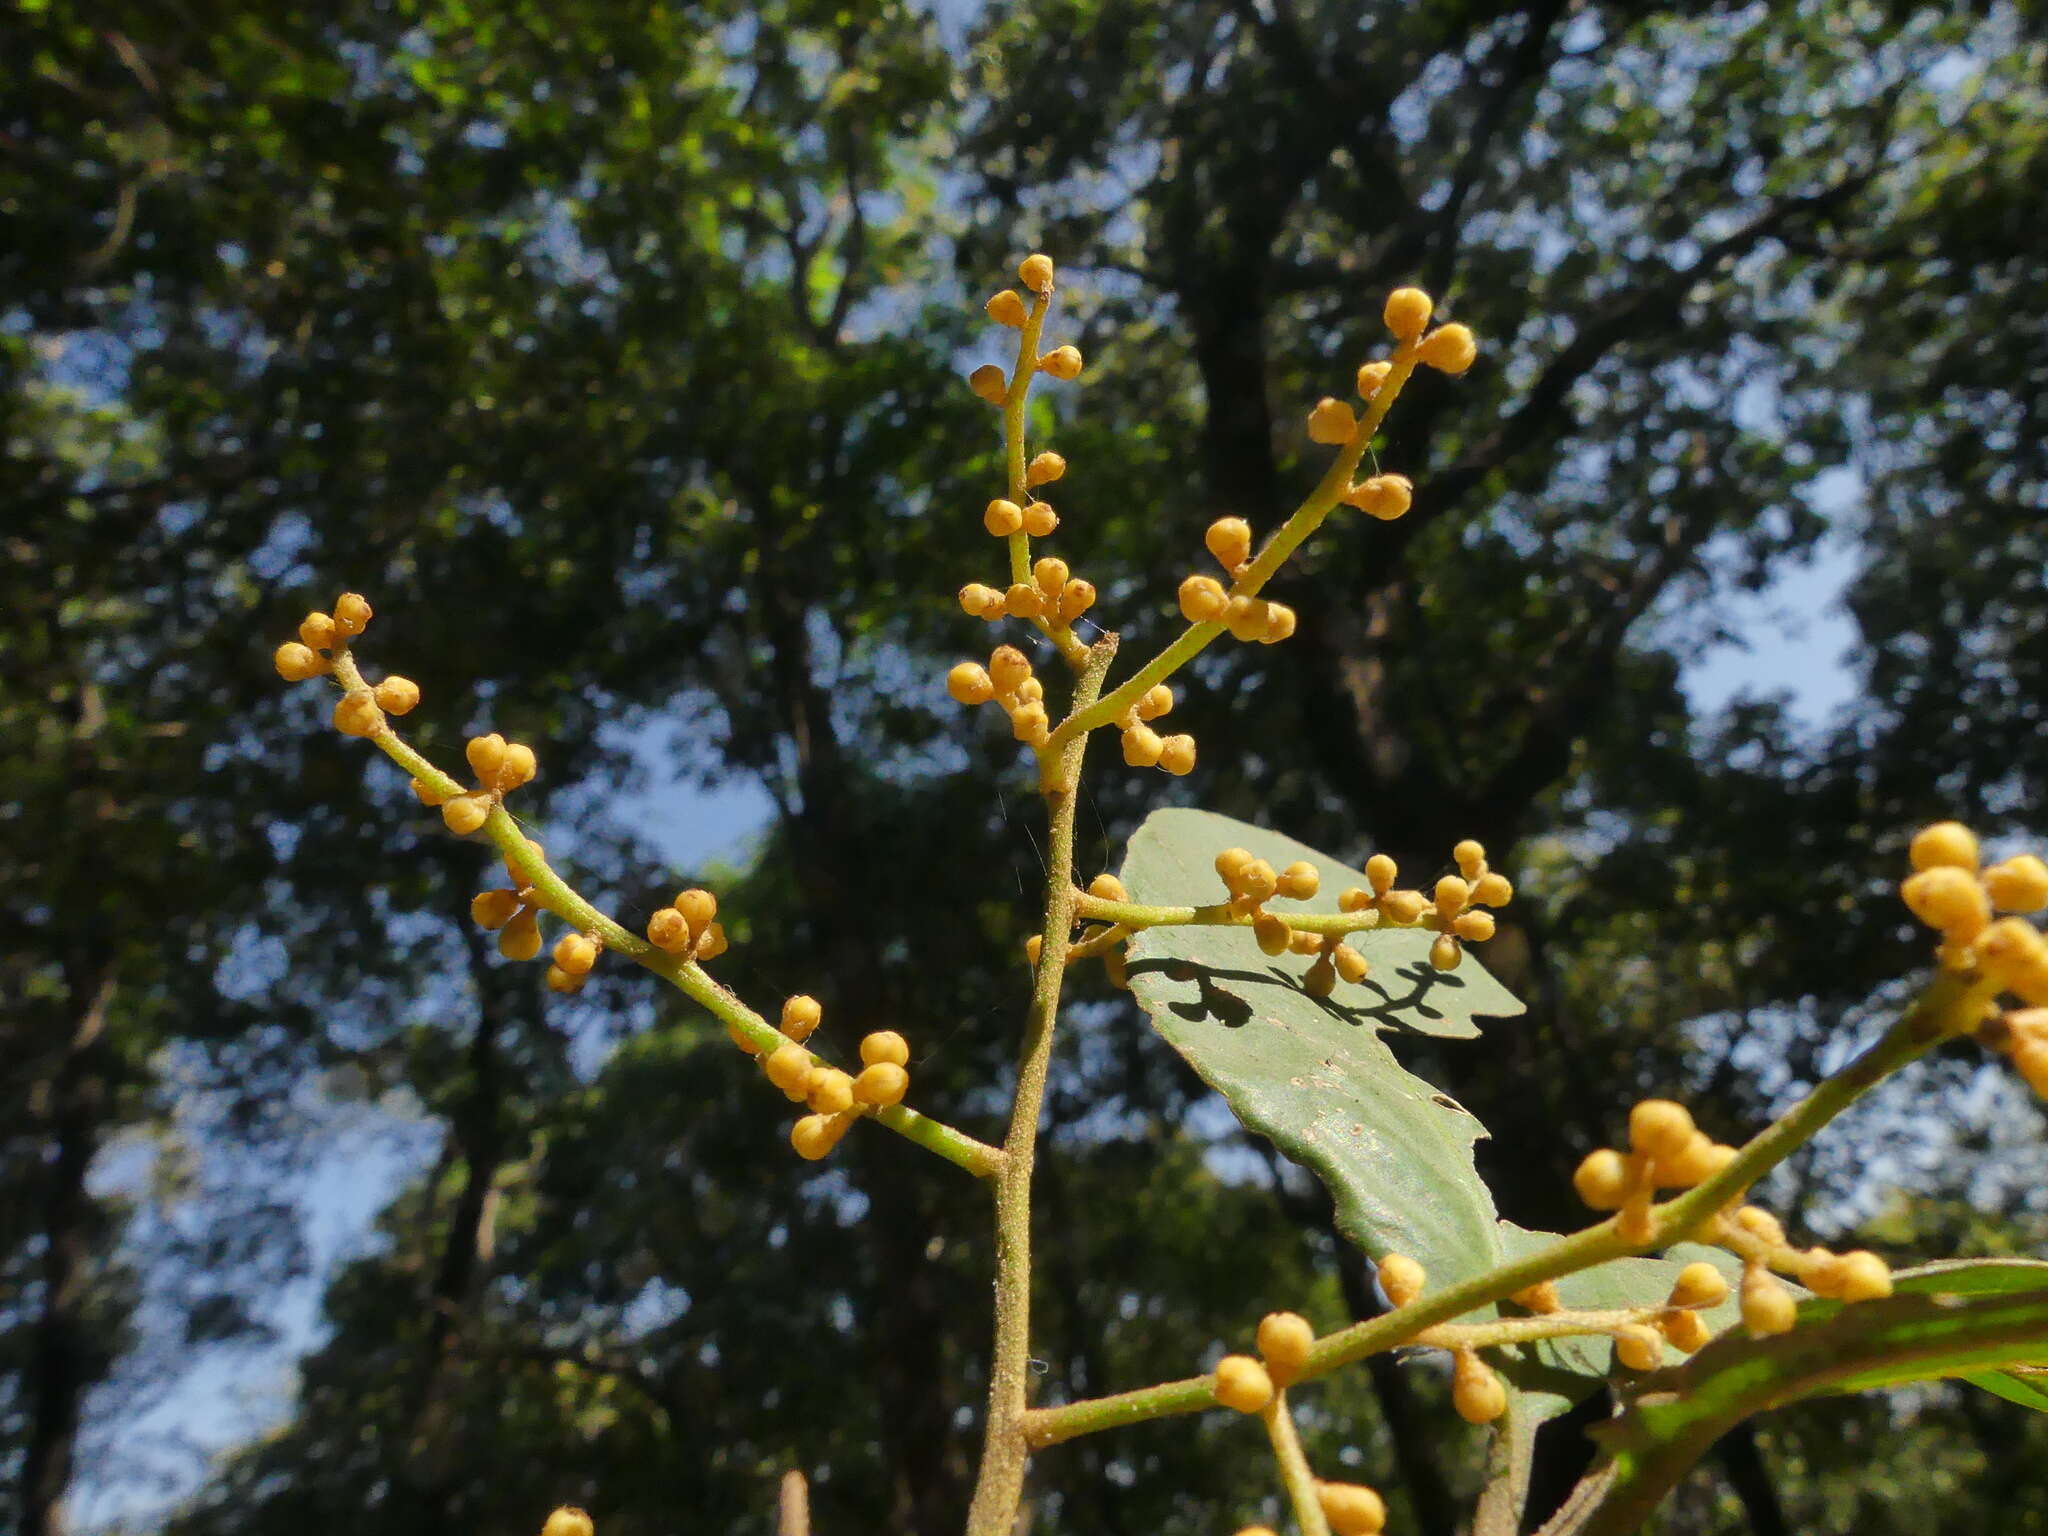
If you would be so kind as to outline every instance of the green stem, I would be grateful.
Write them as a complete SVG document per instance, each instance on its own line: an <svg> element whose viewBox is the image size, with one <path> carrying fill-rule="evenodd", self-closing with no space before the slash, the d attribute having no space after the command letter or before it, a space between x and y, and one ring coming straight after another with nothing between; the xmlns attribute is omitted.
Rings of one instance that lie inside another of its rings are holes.
<svg viewBox="0 0 2048 1536"><path fill-rule="evenodd" d="M764 1053L792 1041L693 961L662 951L588 902L553 870L542 851L532 846L522 825L500 804L492 809L481 830L535 894L542 906L580 932L597 936L609 951L621 954L668 981ZM978 1178L990 1177L1001 1166L1003 1153L937 1120L901 1105L874 1110L871 1119ZM469 788L434 765L387 726L370 740L388 757L438 794L449 796L471 792ZM364 686L352 659L344 652L336 657L335 674L346 689Z"/></svg>
<svg viewBox="0 0 2048 1536"><path fill-rule="evenodd" d="M1721 1174L1650 1212L1649 1234L1634 1244L1621 1238L1612 1217L1517 1260L1320 1339L1296 1379L1312 1379L1368 1356L1412 1342L1424 1332L1546 1280L1554 1280L1613 1259L1637 1255L1680 1241L1700 1228L1886 1076L1925 1053L1943 1039L1974 1027L1996 986L1970 975L1939 974L1880 1038L1744 1146ZM1108 1429L1213 1406L1212 1376L1175 1381L1032 1413L1026 1430L1034 1446L1043 1446Z"/></svg>
<svg viewBox="0 0 2048 1536"><path fill-rule="evenodd" d="M1029 1385L1031 1246L1030 1202L1037 1138L1074 915L1074 822L1086 736L1074 739L1062 753L1054 788L1046 794L1049 812L1047 896L1033 998L1028 1013L1009 1128L995 1182L996 1212L995 1337L982 1459L967 1525L968 1536L1009 1536L1016 1522L1031 1445L1025 1435ZM1076 685L1075 704L1084 708L1098 693L1117 646L1113 634L1092 647Z"/></svg>
<svg viewBox="0 0 2048 1536"><path fill-rule="evenodd" d="M1331 1536L1316 1488L1316 1480L1301 1445L1288 1405L1285 1391L1276 1391L1272 1400L1259 1415L1267 1429L1278 1465L1302 1536Z"/></svg>
<svg viewBox="0 0 2048 1536"><path fill-rule="evenodd" d="M1082 892L1076 898L1077 916L1084 921L1105 921L1133 930L1164 926L1251 926L1259 914L1234 910L1228 901L1202 906L1161 906L1105 899ZM1423 921L1405 925L1394 921L1374 908L1352 913L1270 912L1297 931L1342 935L1372 929L1425 928Z"/></svg>
<svg viewBox="0 0 2048 1536"><path fill-rule="evenodd" d="M1337 506L1375 433L1416 366L1414 341L1398 347L1390 371L1352 434L1315 488L1271 538L1230 590L1230 596L1256 596L1282 565ZM1077 708L1053 732L1047 748L1057 751L1075 736L1115 722L1152 687L1165 680L1226 631L1221 623L1194 623L1134 675L1087 709Z"/></svg>

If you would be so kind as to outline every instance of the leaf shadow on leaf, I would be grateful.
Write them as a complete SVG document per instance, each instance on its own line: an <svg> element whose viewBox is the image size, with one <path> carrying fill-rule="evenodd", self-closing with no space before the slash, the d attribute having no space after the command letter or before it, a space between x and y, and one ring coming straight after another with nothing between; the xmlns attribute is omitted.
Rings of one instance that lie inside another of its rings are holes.
<svg viewBox="0 0 2048 1536"><path fill-rule="evenodd" d="M1371 974L1356 985L1376 993L1382 1001L1371 1006L1343 1005L1308 992L1299 979L1277 966L1261 971L1193 966L1178 960L1159 959L1130 962L1127 972L1133 976L1155 973L1198 987L1196 998L1167 1005L1175 1015L1192 1023L1216 1022L1229 1029L1240 1029L1263 1011L1249 998L1238 994L1220 983L1236 982L1251 986L1279 986L1300 1000L1314 1005L1328 1017L1355 1027L1370 1025L1406 1034L1425 1034L1408 1021L1411 1016L1440 1021L1445 1015L1424 1000L1435 988L1464 988L1467 983L1450 972L1438 971L1423 961L1399 968L1395 974L1411 984L1411 991L1397 998Z"/></svg>

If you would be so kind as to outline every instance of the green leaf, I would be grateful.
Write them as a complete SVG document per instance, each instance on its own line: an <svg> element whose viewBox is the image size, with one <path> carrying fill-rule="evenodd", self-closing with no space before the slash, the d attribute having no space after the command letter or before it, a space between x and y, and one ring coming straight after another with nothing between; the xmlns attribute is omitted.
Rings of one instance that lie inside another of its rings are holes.
<svg viewBox="0 0 2048 1536"><path fill-rule="evenodd" d="M1595 1431L1610 1459L1590 1480L1599 1497L1584 1506L1583 1518L1556 1529L1580 1536L1618 1536L1634 1531L1715 1439L1745 1417L1801 1399L1950 1376L1970 1377L2039 1365L2048 1351L2048 1266L2026 1265L2036 1273L2027 1286L2010 1266L2026 1261L1980 1261L1909 1273L1893 1298L1847 1306L1815 1298L1802 1304L1800 1325L1787 1334L1757 1341L1736 1335L1717 1340L1684 1366L1649 1378L1629 1411Z"/></svg>
<svg viewBox="0 0 2048 1536"><path fill-rule="evenodd" d="M1156 1029L1228 1103L1241 1122L1320 1175L1334 1195L1339 1231L1376 1258L1397 1251L1419 1260L1436 1284L1450 1284L1499 1265L1505 1251L1491 1197L1477 1175L1470 1148L1483 1129L1463 1107L1402 1067L1382 1036L1402 1030L1454 1038L1477 1034L1476 1016L1513 1017L1523 1007L1469 955L1455 972L1437 973L1427 964L1428 933L1362 933L1350 941L1373 967L1364 982L1318 1000L1301 985L1308 957L1264 955L1247 928L1192 925L1143 930L1128 946L1131 987ZM1210 813L1172 808L1151 815L1132 838L1121 875L1135 902L1207 906L1225 895L1212 861L1226 847L1241 845L1279 868L1302 859L1320 870L1323 891L1313 903L1274 901L1273 910L1334 910L1339 890L1368 884L1363 874L1278 834Z"/></svg>
<svg viewBox="0 0 2048 1536"><path fill-rule="evenodd" d="M1977 1295L2036 1289L2048 1286L2048 1262L2013 1258L1938 1261L1894 1273L1895 1290L1907 1293ZM1983 1390L2039 1412L2048 1412L2048 1346L2044 1346L2040 1360L1997 1371L1964 1374L1960 1379Z"/></svg>
<svg viewBox="0 0 2048 1536"><path fill-rule="evenodd" d="M1423 1264L1433 1287L1451 1285L1549 1244L1556 1237L1502 1222L1473 1164L1471 1145L1485 1130L1454 1100L1402 1066L1383 1037L1407 1033L1462 1040L1479 1034L1477 1018L1513 1018L1523 1006L1469 954L1453 973L1436 972L1427 961L1432 935L1415 930L1365 931L1348 940L1373 966L1364 983L1318 1000L1301 986L1309 958L1264 955L1246 928L1193 925L1142 930L1128 946L1131 988L1157 1030L1229 1104L1242 1123L1318 1174L1332 1192L1339 1231L1375 1258L1399 1251ZM1275 901L1274 910L1334 910L1341 889L1368 884L1363 874L1282 835L1211 813L1171 808L1151 815L1133 838L1120 874L1134 902L1206 906L1224 895L1213 861L1225 847L1242 846L1279 868L1301 859L1320 870L1322 890L1311 902ZM1610 1369L1611 1346L1603 1339L1565 1339L1501 1353L1503 1372L1525 1399L1522 1410L1533 1422L1553 1417L1601 1384ZM1736 1280L1740 1266L1725 1252L1682 1244L1666 1258L1622 1260L1562 1279L1557 1288L1571 1307L1605 1310L1661 1303L1683 1263L1705 1258ZM1735 1321L1733 1299L1707 1314L1717 1330Z"/></svg>

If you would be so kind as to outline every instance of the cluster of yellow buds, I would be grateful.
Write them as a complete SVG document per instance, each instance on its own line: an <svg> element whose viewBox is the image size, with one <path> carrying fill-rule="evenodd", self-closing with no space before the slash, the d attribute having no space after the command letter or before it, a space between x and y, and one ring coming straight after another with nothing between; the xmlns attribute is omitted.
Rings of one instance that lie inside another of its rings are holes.
<svg viewBox="0 0 2048 1536"><path fill-rule="evenodd" d="M1419 926L1439 934L1430 951L1430 961L1437 970L1453 970L1461 961L1464 943L1481 943L1495 936L1496 920L1486 908L1501 909L1513 899L1513 883L1488 867L1484 846L1469 838L1457 843L1452 853L1460 874L1441 877L1431 894L1398 887L1399 864L1385 853L1372 856L1364 866L1370 889L1350 887L1339 894L1339 910L1348 913L1376 912L1381 922L1402 926Z"/></svg>
<svg viewBox="0 0 2048 1536"><path fill-rule="evenodd" d="M425 804L439 807L448 830L462 836L478 831L507 793L533 780L537 773L537 759L531 747L507 741L501 734L491 733L467 741L464 754L479 783L475 790L446 797L420 778L411 781L415 794Z"/></svg>
<svg viewBox="0 0 2048 1536"><path fill-rule="evenodd" d="M1498 1418L1507 1409L1507 1387L1472 1347L1453 1347L1452 1366L1453 1407L1468 1423L1483 1424ZM1410 1256L1390 1252L1377 1264L1377 1281L1390 1306L1397 1310L1420 1298L1428 1282L1425 1268Z"/></svg>
<svg viewBox="0 0 2048 1536"><path fill-rule="evenodd" d="M351 640L365 631L374 614L371 605L362 595L346 591L337 599L332 613L314 610L299 624L299 640L282 643L273 654L274 668L285 681L300 681L333 673L333 657L346 651ZM416 682L393 674L374 686L349 687L335 706L332 724L343 734L367 739L385 730L385 716L403 716L418 706L422 694Z"/></svg>
<svg viewBox="0 0 2048 1536"><path fill-rule="evenodd" d="M1193 770L1196 760L1196 742L1191 734L1161 735L1151 728L1150 722L1161 718L1171 711L1176 701L1173 690L1163 682L1148 689L1116 722L1121 732L1122 755L1126 764L1133 767L1156 767L1173 776L1184 776Z"/></svg>
<svg viewBox="0 0 2048 1536"><path fill-rule="evenodd" d="M908 1046L903 1036L893 1031L871 1032L860 1043L862 1070L854 1075L820 1061L804 1044L822 1023L822 1005L813 997L801 994L785 1000L778 1028L784 1042L763 1054L738 1028L728 1028L735 1045L758 1059L765 1075L792 1103L804 1104L813 1112L797 1120L790 1130L791 1145L804 1159L817 1161L829 1154L863 1113L900 1103L909 1089Z"/></svg>
<svg viewBox="0 0 2048 1536"><path fill-rule="evenodd" d="M1975 973L2030 1006L2005 1013L1980 1030L1980 1038L2011 1055L2016 1068L2035 1091L2048 1098L2048 939L2031 923L2018 914L2048 911L2048 865L2036 855L2024 854L1982 868L1978 839L1967 827L1952 821L1925 826L1912 838L1908 854L1914 871L1901 885L1901 897L1914 916L1942 934L1937 956L1944 969Z"/></svg>
<svg viewBox="0 0 2048 1536"><path fill-rule="evenodd" d="M529 961L541 952L542 940L538 927L538 916L543 909L538 893L527 881L527 876L507 859L505 867L511 886L482 892L471 901L471 916L481 928L498 933L498 949L502 956L515 961ZM527 847L536 856L543 856L543 849L536 840L526 839Z"/></svg>
<svg viewBox="0 0 2048 1536"><path fill-rule="evenodd" d="M1740 1297L1744 1327L1754 1338L1789 1332L1796 1320L1796 1299L1773 1273L1790 1276L1816 1295L1851 1303L1884 1298L1892 1294L1891 1270L1881 1256L1863 1249L1838 1254L1820 1246L1801 1249L1789 1243L1779 1219L1757 1205L1745 1205L1713 1222L1702 1234L1703 1239L1729 1250L1744 1261Z"/></svg>
<svg viewBox="0 0 2048 1536"><path fill-rule="evenodd" d="M1213 577L1197 574L1185 578L1177 592L1181 615L1193 623L1220 623L1240 642L1276 643L1292 636L1297 626L1297 614L1287 605L1247 595L1232 595ZM1204 535L1205 546L1234 580L1244 577L1251 564L1253 534L1250 525L1240 517L1223 517L1212 523Z"/></svg>
<svg viewBox="0 0 2048 1536"><path fill-rule="evenodd" d="M670 905L657 910L649 919L645 931L649 942L665 953L696 961L714 959L726 952L729 942L722 924L717 921L718 903L714 894L701 888L690 888L679 893Z"/></svg>
<svg viewBox="0 0 2048 1536"><path fill-rule="evenodd" d="M984 305L986 315L995 323L1013 329L1023 330L1031 319L1032 305L1014 290L1004 289L992 296ZM1071 381L1082 373L1083 357L1073 345L1061 345L1037 356L1030 367L1060 381ZM1018 269L1019 280L1041 305L1049 299L1054 279L1054 264L1048 256L1037 252L1022 260ZM986 365L970 373L969 382L975 394L998 407L1006 402L1009 383L998 366Z"/></svg>
<svg viewBox="0 0 2048 1536"><path fill-rule="evenodd" d="M1675 1280L1664 1307L1647 1321L1618 1325L1612 1332L1616 1362L1634 1371L1652 1371L1663 1365L1663 1346L1666 1342L1684 1354L1694 1353L1708 1342L1713 1332L1700 1310L1720 1305L1729 1295L1730 1287L1724 1275L1711 1263L1696 1261L1684 1266Z"/></svg>
<svg viewBox="0 0 2048 1536"><path fill-rule="evenodd" d="M1299 860L1276 872L1269 862L1235 846L1217 855L1214 866L1229 894L1228 908L1237 916L1251 916L1253 935L1263 953L1276 956L1290 952L1317 957L1304 977L1304 986L1313 996L1329 997L1339 976L1355 985L1368 975L1368 961L1337 935L1324 935L1292 927L1283 916L1267 910L1267 903L1275 897L1297 900L1312 899L1320 889L1320 875L1314 865Z"/></svg>
<svg viewBox="0 0 2048 1536"><path fill-rule="evenodd" d="M1060 520L1051 505L1041 500L1033 500L1022 505L1004 498L998 498L987 503L983 519L984 527L993 537L1006 538L1020 531L1032 537L1046 537L1057 529ZM977 612L976 617L990 618L990 614ZM1021 613L1014 616L1031 616Z"/></svg>
<svg viewBox="0 0 2048 1536"><path fill-rule="evenodd" d="M1629 1154L1603 1147L1587 1155L1574 1174L1573 1183L1581 1199L1595 1211L1618 1211L1619 1235L1630 1241L1645 1241L1651 1234L1650 1208L1657 1190L1693 1188L1721 1171L1737 1155L1734 1147L1717 1143L1697 1128L1689 1111L1670 1100L1652 1099L1637 1103L1629 1113Z"/></svg>
<svg viewBox="0 0 2048 1536"><path fill-rule="evenodd" d="M991 622L1007 617L1027 618L1052 617L1068 625L1083 615L1096 601L1097 593L1093 583L1072 576L1066 561L1053 557L1042 557L1032 565L1032 581L1017 583L1002 591L976 582L959 589L959 603L966 614ZM1014 507L1013 503L999 502L991 506Z"/></svg>
<svg viewBox="0 0 2048 1536"><path fill-rule="evenodd" d="M508 960L523 961L534 959L544 946L537 922L543 907L538 893L526 880L526 875L507 858L505 868L512 886L484 891L471 900L471 915L481 928L498 933L498 949ZM603 940L596 932L568 932L556 943L545 979L551 990L564 995L580 990L604 949ZM525 843L534 856L543 856L542 846L530 837Z"/></svg>
<svg viewBox="0 0 2048 1536"><path fill-rule="evenodd" d="M1453 1406L1468 1423L1484 1424L1500 1417L1507 1405L1506 1386L1473 1347L1453 1347L1452 1354ZM1377 1281L1390 1306L1397 1310L1420 1298L1428 1282L1425 1267L1409 1256L1390 1252L1377 1264ZM1555 1302L1554 1289L1546 1293L1536 1287L1520 1295Z"/></svg>
<svg viewBox="0 0 2048 1536"><path fill-rule="evenodd" d="M1264 1412L1277 1394L1298 1380L1315 1342L1315 1331L1307 1319L1296 1313L1284 1311L1267 1314L1258 1325L1257 1339L1260 1358L1236 1354L1220 1360L1215 1373L1215 1398L1222 1405L1244 1413ZM1374 1536L1385 1528L1386 1508L1379 1494L1369 1486L1317 1479L1316 1498L1335 1536Z"/></svg>
<svg viewBox="0 0 2048 1536"><path fill-rule="evenodd" d="M1009 713L1014 738L1036 748L1045 745L1052 729L1044 703L1044 691L1027 656L1018 648L1004 644L993 651L986 666L964 661L950 669L947 679L948 692L955 701L971 706L995 700Z"/></svg>

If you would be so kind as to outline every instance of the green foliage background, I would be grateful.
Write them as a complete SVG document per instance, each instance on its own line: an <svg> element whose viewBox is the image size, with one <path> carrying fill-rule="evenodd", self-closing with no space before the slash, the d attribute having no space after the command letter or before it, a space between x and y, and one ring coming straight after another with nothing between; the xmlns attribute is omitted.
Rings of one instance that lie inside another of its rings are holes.
<svg viewBox="0 0 2048 1536"><path fill-rule="evenodd" d="M1020 1008L1035 824L1013 745L943 701L940 664L986 642L949 595L990 568L975 512L995 481L995 434L960 379L993 352L972 307L1027 247L1053 251L1089 374L1038 409L1069 461L1060 541L1136 649L1157 638L1206 521L1227 510L1267 527L1316 470L1299 422L1374 346L1379 296L1417 279L1487 342L1464 381L1417 381L1381 453L1421 488L1407 520L1334 529L1278 593L1303 615L1294 641L1205 657L1180 709L1204 762L1184 786L1104 767L1086 818L1091 873L1162 798L1223 810L1357 861L1381 848L1422 870L1476 834L1524 890L1488 961L1532 1008L1525 1022L1408 1054L1494 1131L1477 1152L1503 1215L1534 1228L1570 1222L1567 1169L1641 1090L1680 1091L1730 1135L1835 1061L1920 955L1887 891L1914 821L1952 810L2013 836L2047 822L2048 278L2036 204L2048 165L2040 7L1768 0L1747 7L1044 0L967 13L884 4L98 4L22 0L0 25L0 935L0 1465L26 1536L146 1474L137 1417L204 1359L218 1382L263 1369L280 1293L312 1265L302 1192L336 1113L367 1104L420 1128L404 1188L328 1285L289 1419L132 1516L185 1531L525 1531L557 1500L589 1503L606 1533L766 1529L778 1472L811 1469L822 1531L947 1531L964 1507L987 1326L988 1222L980 1191L889 1138L857 1136L822 1170L787 1155L778 1103L683 1005L616 967L571 1003L496 958L461 917L491 869L268 672L267 652L305 609L352 585L379 605L367 652L425 688L417 737L442 759L484 724L535 743L545 772L523 807L578 878L627 916L714 877L739 941L720 973L752 999L815 991L839 1045L885 1023L912 1037L918 1099L972 1129L994 1125ZM1332 1326L1375 1300L1319 1189L1233 1125L1121 998L1090 982L1065 1038L1052 1105L1040 1332L1046 1399L1185 1373L1278 1304ZM2048 1530L2041 1419L1978 1394L1920 1390L1799 1408L1725 1440L1663 1515L1670 1532ZM2040 1110L1971 1053L1922 1068L1769 1190L1800 1230L1911 1256L2041 1251ZM1203 1418L1069 1445L1038 1462L1033 1507L1043 1530L1213 1532L1275 1510L1266 1464L1242 1425ZM1731 631L1736 604L1818 549L1852 568L1854 704L1809 729L1768 696L1696 710L1683 666ZM1427 1370L1383 1364L1313 1399L1312 1451L1388 1487L1403 1531L1451 1531L1477 1462ZM743 868L673 869L632 811L650 795L755 785L773 812ZM1585 1456L1571 1421L1545 1433L1540 1484L1556 1491Z"/></svg>

